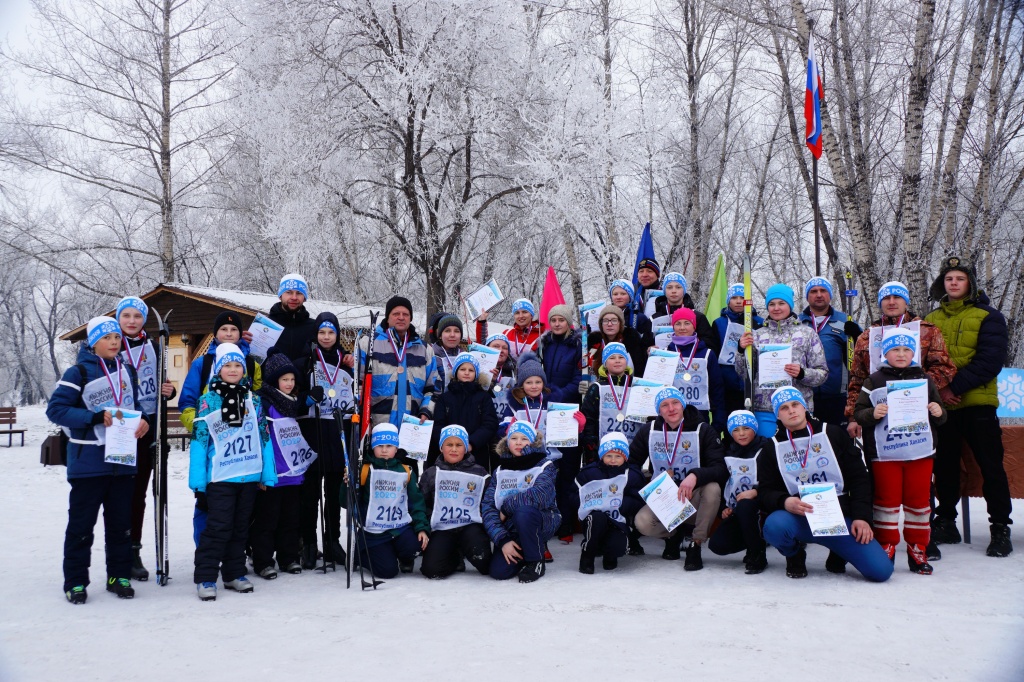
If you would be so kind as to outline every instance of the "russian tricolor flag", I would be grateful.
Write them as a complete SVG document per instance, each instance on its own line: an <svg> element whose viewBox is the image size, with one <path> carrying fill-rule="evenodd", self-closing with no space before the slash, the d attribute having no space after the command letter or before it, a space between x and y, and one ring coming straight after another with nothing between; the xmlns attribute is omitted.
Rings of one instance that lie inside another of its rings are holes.
<svg viewBox="0 0 1024 682"><path fill-rule="evenodd" d="M823 99L823 89L815 53L813 32L809 34L807 69L807 76L805 98L806 143L811 152L816 159L821 157L822 145L821 103Z"/></svg>

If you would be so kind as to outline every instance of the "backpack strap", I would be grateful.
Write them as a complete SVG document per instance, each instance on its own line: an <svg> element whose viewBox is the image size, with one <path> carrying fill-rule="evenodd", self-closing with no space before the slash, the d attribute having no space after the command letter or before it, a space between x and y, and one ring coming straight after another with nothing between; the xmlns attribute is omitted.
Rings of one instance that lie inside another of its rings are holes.
<svg viewBox="0 0 1024 682"><path fill-rule="evenodd" d="M207 352L203 357L200 376L201 380L200 392L202 392L208 384L212 371L214 356Z"/></svg>

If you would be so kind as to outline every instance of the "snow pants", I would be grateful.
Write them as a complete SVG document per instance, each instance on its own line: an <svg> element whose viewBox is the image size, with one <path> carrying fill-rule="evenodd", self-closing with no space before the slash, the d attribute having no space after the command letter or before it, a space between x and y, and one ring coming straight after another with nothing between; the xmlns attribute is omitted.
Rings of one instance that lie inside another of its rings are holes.
<svg viewBox="0 0 1024 682"><path fill-rule="evenodd" d="M738 501L731 515L721 523L710 538L708 544L710 551L717 555L727 555L742 551L759 552L764 548L765 544L761 534L759 506L756 499L744 499Z"/></svg>
<svg viewBox="0 0 1024 682"><path fill-rule="evenodd" d="M710 482L702 486L695 488L690 501L697 512L670 534L666 528L657 518L653 511L646 505L638 512L635 518L635 525L638 531L644 536L660 538L668 538L682 532L686 533L683 529L692 528L692 538L695 543L700 544L707 540L712 526L719 512L722 496L721 486L716 482Z"/></svg>
<svg viewBox="0 0 1024 682"><path fill-rule="evenodd" d="M69 497L68 523L65 534L63 567L65 592L76 586L88 586L95 525L97 521L100 507L103 506L107 577L130 578L132 562L131 537L131 511L134 475L115 476L111 475L70 479L71 489Z"/></svg>
<svg viewBox="0 0 1024 682"><path fill-rule="evenodd" d="M510 579L519 573L525 562L538 562L543 561L544 546L548 538L543 537L543 512L533 507L525 507L516 511L511 517L511 523L514 529L514 540L521 546L523 559L515 561L511 564L507 563L500 547L495 546L490 567L490 576L498 580L505 580Z"/></svg>
<svg viewBox="0 0 1024 682"><path fill-rule="evenodd" d="M583 519L584 537L582 543L582 554L591 557L603 556L619 558L625 555L627 547L627 530L615 522L607 513L600 511L592 511Z"/></svg>
<svg viewBox="0 0 1024 682"><path fill-rule="evenodd" d="M257 574L263 569L274 565L275 553L278 566L283 570L288 564L299 561L300 519L299 520L302 488L301 484L271 487L256 493L254 521L250 530L250 542L254 570Z"/></svg>
<svg viewBox="0 0 1024 682"><path fill-rule="evenodd" d="M153 451L152 447L155 441L155 431L151 428L143 437L138 440L137 451L136 471L131 510L131 541L133 545L140 545L142 540L144 529L143 529L147 499L150 493L150 481L153 470Z"/></svg>
<svg viewBox="0 0 1024 682"><path fill-rule="evenodd" d="M216 582L219 571L223 581L230 581L246 575L245 551L258 484L254 482L242 483L216 482L207 485L206 496L208 513L205 527L202 531L195 555L194 583L198 584L206 582Z"/></svg>
<svg viewBox="0 0 1024 682"><path fill-rule="evenodd" d="M421 572L425 577L435 579L448 577L456 571L461 555L483 575L488 575L492 557L490 541L481 523L474 523L459 528L435 531L431 534L428 546L423 553Z"/></svg>
<svg viewBox="0 0 1024 682"><path fill-rule="evenodd" d="M402 528L399 534L394 536L390 532L376 533L366 532L366 550L360 542L359 553L361 565L368 568L372 565L373 574L376 578L385 579L395 578L399 573L398 561L413 561L420 549L420 543L410 523Z"/></svg>

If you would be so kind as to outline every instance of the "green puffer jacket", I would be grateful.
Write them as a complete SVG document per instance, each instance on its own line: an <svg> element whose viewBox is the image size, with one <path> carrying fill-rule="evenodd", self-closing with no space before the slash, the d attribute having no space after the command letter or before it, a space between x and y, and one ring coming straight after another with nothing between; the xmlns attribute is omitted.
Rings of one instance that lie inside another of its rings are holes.
<svg viewBox="0 0 1024 682"><path fill-rule="evenodd" d="M943 299L938 308L927 315L925 319L939 328L945 340L950 358L957 368L957 373L948 386L953 393L961 397L961 403L948 409L954 410L965 407L982 406L998 407L997 377L1003 366L1007 354L1008 336L1006 321L1001 313L989 305L989 299L983 292L979 292L974 300L950 301Z"/></svg>

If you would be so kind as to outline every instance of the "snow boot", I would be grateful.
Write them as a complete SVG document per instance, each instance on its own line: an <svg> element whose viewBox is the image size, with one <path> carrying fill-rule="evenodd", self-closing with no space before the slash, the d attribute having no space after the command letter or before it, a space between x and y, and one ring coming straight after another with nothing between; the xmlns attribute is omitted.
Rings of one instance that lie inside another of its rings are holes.
<svg viewBox="0 0 1024 682"><path fill-rule="evenodd" d="M126 578L119 578L109 577L106 586L106 590L117 595L121 599L131 599L135 596L135 592L131 585L130 580Z"/></svg>
<svg viewBox="0 0 1024 682"><path fill-rule="evenodd" d="M703 569L703 563L701 553L701 545L691 541L685 549L686 557L684 564L684 570L689 571L697 571Z"/></svg>
<svg viewBox="0 0 1024 682"><path fill-rule="evenodd" d="M986 555L992 557L1007 557L1013 550L1010 538L1010 530L1007 524L997 523L992 523L990 529L991 541L986 550Z"/></svg>
<svg viewBox="0 0 1024 682"><path fill-rule="evenodd" d="M257 572L259 576L267 580L272 580L278 578L278 573L271 565Z"/></svg>
<svg viewBox="0 0 1024 682"><path fill-rule="evenodd" d="M677 533L665 540L665 547L662 554L662 559L673 561L680 559L680 547L682 543L683 537L681 533Z"/></svg>
<svg viewBox="0 0 1024 682"><path fill-rule="evenodd" d="M406 560L398 559L399 569L401 573L409 574L413 572L414 568L414 564L415 558Z"/></svg>
<svg viewBox="0 0 1024 682"><path fill-rule="evenodd" d="M142 544L136 544L132 546L134 556L131 571L131 579L138 581L148 581L149 573L142 563L141 554Z"/></svg>
<svg viewBox="0 0 1024 682"><path fill-rule="evenodd" d="M768 564L766 553L766 548L762 548L758 551L750 553L749 559L746 563L745 574L749 575L760 574L765 570Z"/></svg>
<svg viewBox="0 0 1024 682"><path fill-rule="evenodd" d="M312 570L316 568L319 555L317 547L315 543L311 543L303 546L301 554L301 567L306 570Z"/></svg>
<svg viewBox="0 0 1024 682"><path fill-rule="evenodd" d="M883 544L882 547L890 561L894 565L895 561L896 547L894 544ZM909 545L908 550L909 552Z"/></svg>
<svg viewBox="0 0 1024 682"><path fill-rule="evenodd" d="M845 574L846 572L847 561L841 556L833 551L830 551L825 564L826 571L836 574Z"/></svg>
<svg viewBox="0 0 1024 682"><path fill-rule="evenodd" d="M217 590L217 586L215 582L204 582L197 585L197 593L201 601L212 601L216 600Z"/></svg>
<svg viewBox="0 0 1024 682"><path fill-rule="evenodd" d="M70 603L74 605L82 605L86 603L87 599L87 592L85 586L76 586L65 592L65 596Z"/></svg>
<svg viewBox="0 0 1024 682"><path fill-rule="evenodd" d="M786 575L791 578L798 579L807 577L808 574L806 566L806 553L805 549L801 548L798 553L786 559Z"/></svg>
<svg viewBox="0 0 1024 682"><path fill-rule="evenodd" d="M931 521L931 540L936 544L959 544L962 540L961 535L956 524L956 520L937 516Z"/></svg>
<svg viewBox="0 0 1024 682"><path fill-rule="evenodd" d="M604 555L602 561L602 566L605 571L610 571L616 569L618 565L618 558L613 555Z"/></svg>
<svg viewBox="0 0 1024 682"><path fill-rule="evenodd" d="M564 544L572 544L574 538L573 527L571 523L562 521L564 522L559 527L556 534L560 542Z"/></svg>
<svg viewBox="0 0 1024 682"><path fill-rule="evenodd" d="M640 534L634 529L630 529L628 536L628 543L627 554L631 556L642 556L646 553L640 542Z"/></svg>
<svg viewBox="0 0 1024 682"><path fill-rule="evenodd" d="M347 560L347 556L345 551L338 540L336 540L331 543L329 553L329 561L333 561L340 565L345 565Z"/></svg>
<svg viewBox="0 0 1024 682"><path fill-rule="evenodd" d="M250 593L254 591L254 586L244 575L231 581L224 581L224 588L232 590L242 593Z"/></svg>
<svg viewBox="0 0 1024 682"><path fill-rule="evenodd" d="M544 575L546 569L543 561L537 562L525 562L523 567L519 573L518 579L520 583L531 583L536 581Z"/></svg>
<svg viewBox="0 0 1024 682"><path fill-rule="evenodd" d="M455 572L460 573L466 573L466 562L464 556L459 556L458 562L456 566Z"/></svg>
<svg viewBox="0 0 1024 682"><path fill-rule="evenodd" d="M579 567L579 573L591 575L595 573L595 558L592 556L585 553L581 553Z"/></svg>
<svg viewBox="0 0 1024 682"><path fill-rule="evenodd" d="M287 573L292 574L301 574L302 570L301 564L297 561L294 561L287 564L282 570Z"/></svg>
<svg viewBox="0 0 1024 682"><path fill-rule="evenodd" d="M933 572L933 568L928 562L925 550L921 545L908 545L907 549L908 555L908 564L911 572L923 575L931 575Z"/></svg>
<svg viewBox="0 0 1024 682"><path fill-rule="evenodd" d="M942 556L940 549L934 541L929 541L926 548L926 553L928 561L936 561L941 560Z"/></svg>

